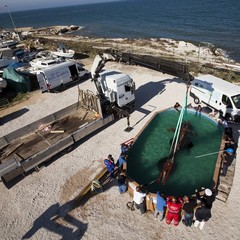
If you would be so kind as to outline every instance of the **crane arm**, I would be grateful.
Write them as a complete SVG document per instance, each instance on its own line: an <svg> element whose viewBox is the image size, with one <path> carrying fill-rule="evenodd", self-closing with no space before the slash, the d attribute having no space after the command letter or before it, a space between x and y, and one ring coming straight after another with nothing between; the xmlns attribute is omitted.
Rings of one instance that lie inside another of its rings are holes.
<svg viewBox="0 0 240 240"><path fill-rule="evenodd" d="M93 81L100 96L104 96L104 94L102 90L101 86L98 80L99 76L99 74L104 67L107 61L115 60L115 57L113 55L106 53L100 53L96 55L92 65L91 71L91 75L92 81Z"/></svg>

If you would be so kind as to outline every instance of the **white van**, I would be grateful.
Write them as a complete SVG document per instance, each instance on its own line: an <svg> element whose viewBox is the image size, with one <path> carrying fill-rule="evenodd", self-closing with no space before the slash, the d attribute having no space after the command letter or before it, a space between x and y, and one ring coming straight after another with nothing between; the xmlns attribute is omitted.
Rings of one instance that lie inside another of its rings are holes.
<svg viewBox="0 0 240 240"><path fill-rule="evenodd" d="M191 83L190 96L194 98L194 102L197 104L204 103L210 107L221 112L227 119L236 122L240 122L240 86L231 83L224 80L211 75L201 75L203 76L196 77Z"/></svg>
<svg viewBox="0 0 240 240"><path fill-rule="evenodd" d="M36 76L37 74L37 78L41 91L43 92L47 92L45 91L51 92L51 90L56 88L60 86L64 86L69 83L75 81L82 79L88 75L90 73L79 64L74 62L68 62L63 62L48 68L37 71Z"/></svg>

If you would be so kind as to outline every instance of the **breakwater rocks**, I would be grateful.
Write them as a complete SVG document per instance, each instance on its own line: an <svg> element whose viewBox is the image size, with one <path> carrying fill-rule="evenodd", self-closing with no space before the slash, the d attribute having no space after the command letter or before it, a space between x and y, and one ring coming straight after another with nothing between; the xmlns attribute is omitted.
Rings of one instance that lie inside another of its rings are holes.
<svg viewBox="0 0 240 240"><path fill-rule="evenodd" d="M17 31L22 33L23 36L36 34L47 35L61 35L67 33L73 32L82 28L82 27L74 25L69 25L71 26L56 26L42 27L38 28L30 27L18 28L16 29Z"/></svg>

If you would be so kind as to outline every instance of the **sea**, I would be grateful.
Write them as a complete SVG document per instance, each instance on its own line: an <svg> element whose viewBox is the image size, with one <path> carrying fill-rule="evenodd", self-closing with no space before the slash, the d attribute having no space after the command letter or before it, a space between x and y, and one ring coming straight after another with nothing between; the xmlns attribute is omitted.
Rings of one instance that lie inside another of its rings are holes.
<svg viewBox="0 0 240 240"><path fill-rule="evenodd" d="M58 25L77 25L84 28L74 33L79 35L91 37L122 38L169 38L191 42L197 45L208 45L223 49L229 57L240 63L240 0L120 0L118 1L71 6L14 12L0 12L0 27L4 28L23 27L42 27Z"/></svg>

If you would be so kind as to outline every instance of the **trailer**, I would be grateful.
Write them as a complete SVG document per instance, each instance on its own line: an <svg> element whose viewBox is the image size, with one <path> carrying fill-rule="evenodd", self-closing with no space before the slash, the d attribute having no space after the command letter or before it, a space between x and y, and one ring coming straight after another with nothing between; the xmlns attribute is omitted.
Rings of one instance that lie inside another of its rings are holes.
<svg viewBox="0 0 240 240"><path fill-rule="evenodd" d="M127 75L120 72L110 71L100 72L106 62L113 58L104 54L103 56L96 56L92 69L92 79L98 91L96 95L89 91L84 91L79 89L79 101L72 105L45 117L0 138L0 177L7 182L22 174L26 173L35 168L37 169L40 164L48 160L55 155L68 148L86 136L114 121L117 117L130 117L130 113L134 110L135 102L135 82ZM78 79L78 74L81 68L72 62L66 62L38 72L37 76L42 91L49 91L58 86Z"/></svg>
<svg viewBox="0 0 240 240"><path fill-rule="evenodd" d="M8 182L20 175L28 172L33 169L37 169L40 164L50 159L57 154L70 147L88 135L114 121L114 114L108 114L103 116L99 98L91 92L87 91L79 90L79 101L59 111L49 115L34 122L15 131L0 138L0 176L4 181Z"/></svg>

